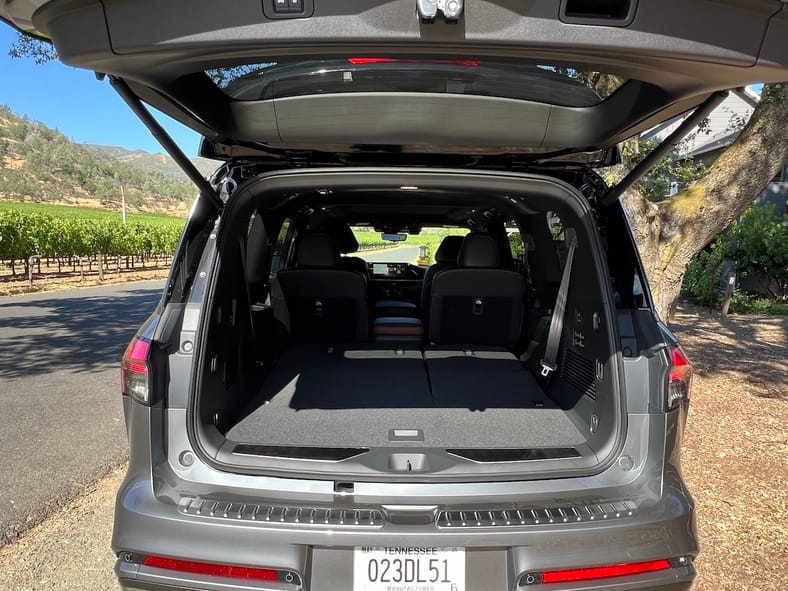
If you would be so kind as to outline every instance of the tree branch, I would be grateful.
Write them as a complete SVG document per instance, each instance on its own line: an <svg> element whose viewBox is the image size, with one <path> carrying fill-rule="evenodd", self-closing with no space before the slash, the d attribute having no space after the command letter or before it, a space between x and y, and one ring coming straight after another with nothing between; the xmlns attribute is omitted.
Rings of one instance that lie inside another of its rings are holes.
<svg viewBox="0 0 788 591"><path fill-rule="evenodd" d="M788 157L788 134L785 127L788 122L788 84L784 83L764 86L762 98L748 122L732 145L715 161L706 174L680 194L661 203L662 215L681 224L689 221L700 226L694 233L697 238L698 249L702 248L723 230L751 204L780 170Z"/></svg>
<svg viewBox="0 0 788 591"><path fill-rule="evenodd" d="M654 298L658 311L663 318L668 319L677 302L684 273L691 260L717 236L753 202L779 171L788 157L788 134L785 127L788 120L788 83L764 86L762 99L738 137L716 161L703 176L678 195L646 207L636 198L625 202L654 293Z"/></svg>

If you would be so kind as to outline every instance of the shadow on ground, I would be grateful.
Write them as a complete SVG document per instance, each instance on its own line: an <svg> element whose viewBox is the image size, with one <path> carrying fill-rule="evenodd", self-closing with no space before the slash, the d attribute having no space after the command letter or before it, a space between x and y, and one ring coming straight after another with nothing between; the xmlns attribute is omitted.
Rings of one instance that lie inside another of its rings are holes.
<svg viewBox="0 0 788 591"><path fill-rule="evenodd" d="M50 298L20 299L7 299L0 303L0 378L10 378L62 369L78 372L85 372L113 364L118 364L125 348L139 327L154 309L161 295L161 288L124 289L108 295L62 296L54 295Z"/></svg>

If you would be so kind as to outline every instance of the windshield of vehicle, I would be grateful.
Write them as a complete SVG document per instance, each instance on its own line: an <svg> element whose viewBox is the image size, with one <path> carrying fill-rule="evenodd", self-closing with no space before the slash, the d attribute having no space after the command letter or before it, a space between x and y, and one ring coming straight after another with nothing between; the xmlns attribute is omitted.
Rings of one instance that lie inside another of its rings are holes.
<svg viewBox="0 0 788 591"><path fill-rule="evenodd" d="M403 262L422 265L429 265L435 262L434 255L444 238L450 235L464 236L469 233L468 228L423 227L418 234L408 234L407 240L395 243L382 240L380 232L371 227L355 226L350 227L359 244L359 250L351 256L361 257L368 262Z"/></svg>
<svg viewBox="0 0 788 591"><path fill-rule="evenodd" d="M491 96L574 107L592 106L602 101L627 81L623 78L609 74L582 71L575 68L523 63L511 60L478 59L460 59L456 60L377 57L354 57L350 58L293 62L270 62L209 70L205 72L229 96L237 100L257 100L323 94L376 92L421 93Z"/></svg>

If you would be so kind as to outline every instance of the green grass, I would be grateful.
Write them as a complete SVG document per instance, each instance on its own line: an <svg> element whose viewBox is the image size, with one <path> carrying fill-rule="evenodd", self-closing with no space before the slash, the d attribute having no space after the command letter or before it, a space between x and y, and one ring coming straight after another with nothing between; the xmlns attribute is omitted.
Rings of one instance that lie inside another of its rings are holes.
<svg viewBox="0 0 788 591"><path fill-rule="evenodd" d="M35 213L44 214L63 219L86 219L90 220L121 219L121 213L117 211L106 210L102 209L38 203L26 203L0 202L0 211L13 210L25 213ZM175 222L184 222L183 218L161 213L127 213L127 221L159 225L168 224Z"/></svg>

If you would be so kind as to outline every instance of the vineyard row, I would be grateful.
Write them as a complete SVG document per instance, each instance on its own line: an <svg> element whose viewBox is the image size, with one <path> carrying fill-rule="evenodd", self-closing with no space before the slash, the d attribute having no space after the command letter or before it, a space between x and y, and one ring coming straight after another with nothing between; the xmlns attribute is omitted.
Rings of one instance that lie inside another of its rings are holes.
<svg viewBox="0 0 788 591"><path fill-rule="evenodd" d="M124 225L121 220L63 219L44 214L9 210L0 212L0 260L8 261L15 275L15 264L24 265L26 273L31 257L39 257L56 261L60 264L63 259L85 258L89 260L109 257L127 257L126 265L135 259L141 263L152 258L172 254L176 248L183 226L183 222L162 223L156 224L135 222Z"/></svg>

